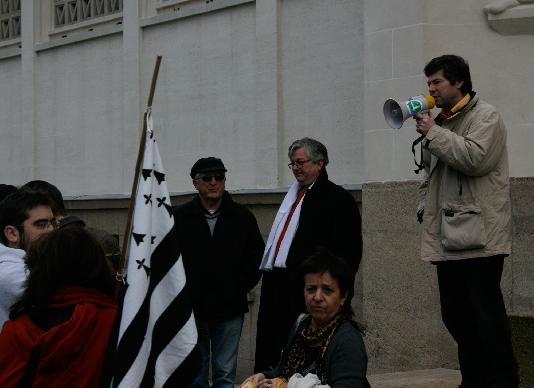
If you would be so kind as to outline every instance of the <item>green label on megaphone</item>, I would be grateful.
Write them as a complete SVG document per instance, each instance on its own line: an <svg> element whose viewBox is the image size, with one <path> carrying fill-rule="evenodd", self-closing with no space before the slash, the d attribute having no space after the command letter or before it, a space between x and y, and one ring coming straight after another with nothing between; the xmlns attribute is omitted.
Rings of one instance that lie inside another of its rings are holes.
<svg viewBox="0 0 534 388"><path fill-rule="evenodd" d="M413 99L406 101L406 105L412 116L419 112L423 109L423 105L422 104L419 100Z"/></svg>

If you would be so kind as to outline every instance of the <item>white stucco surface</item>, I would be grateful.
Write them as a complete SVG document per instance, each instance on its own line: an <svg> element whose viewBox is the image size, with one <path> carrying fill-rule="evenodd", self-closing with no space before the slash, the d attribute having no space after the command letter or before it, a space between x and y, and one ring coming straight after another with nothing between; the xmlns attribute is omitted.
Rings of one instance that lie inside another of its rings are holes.
<svg viewBox="0 0 534 388"><path fill-rule="evenodd" d="M39 24L42 10L23 9L22 55L0 59L0 117L2 182L22 183L30 179L46 179L58 185L66 195L105 195L129 193L139 139L140 120L146 101L156 55L164 55L154 101L154 119L170 191L181 192L193 189L187 172L198 157L213 155L221 157L229 169L227 186L231 189L259 190L286 187L293 181L287 166L286 148L296 138L311 136L325 142L330 152L329 174L336 183L352 185L365 182L415 179L410 143L416 138L413 121L409 119L401 130L390 130L383 119L382 106L387 98L403 99L427 91L423 68L428 59L448 52L464 56L471 65L474 87L481 97L500 110L509 129L510 169L512 176L532 176L534 132L533 88L534 48L531 35L502 35L491 29L482 8L489 2L482 0L452 0L446 3L427 0L283 0L223 0L211 2L192 0L179 7L155 8L158 2L140 0L142 6L127 1L121 23L69 34L63 46L60 35L51 35L46 44L39 42L48 27ZM35 18L36 39L28 18ZM33 2L25 2L22 7L31 7Z"/></svg>
<svg viewBox="0 0 534 388"><path fill-rule="evenodd" d="M457 54L467 59L470 65L474 89L480 97L496 107L501 112L508 129L508 146L510 153L510 172L512 176L532 176L534 172L534 150L523 145L534 143L534 132L529 131L533 124L532 96L531 91L534 86L534 78L531 70L534 66L534 46L530 35L503 36L492 30L482 9L490 1L480 0L454 0L443 2L416 0L386 0L378 2L365 0L366 67L365 82L365 181L382 181L416 179L410 143L417 137L413 120L408 119L401 130L391 130L384 121L382 110L383 103L388 98L404 100L414 95L427 92L423 70L425 64L434 57L445 54Z"/></svg>
<svg viewBox="0 0 534 388"><path fill-rule="evenodd" d="M239 188L253 186L254 173L253 169L255 134L254 115L255 77L255 55L254 4L186 19L178 23L168 23L146 28L143 41L144 51L142 68L143 94L147 96L155 55L164 55L154 101L154 120L163 161L166 168L171 191L192 189L189 169L199 157L214 156L222 158L228 170L228 184Z"/></svg>
<svg viewBox="0 0 534 388"><path fill-rule="evenodd" d="M22 169L24 156L20 151L23 144L23 136L22 132L21 119L23 112L21 101L21 79L20 58L16 57L14 58L0 60L0 93L2 93L0 100L0 159L2 183L7 184L9 183L14 184L18 183L15 178L19 175L23 174Z"/></svg>
<svg viewBox="0 0 534 388"><path fill-rule="evenodd" d="M55 48L39 53L36 59L35 98L35 176L52 181L66 193L78 194L83 193L110 193L123 191L128 182L122 179L124 164L136 162L129 161L122 152L123 137L122 124L122 106L121 69L124 65L121 59L121 41L120 36L115 35L96 40L90 40L82 43Z"/></svg>

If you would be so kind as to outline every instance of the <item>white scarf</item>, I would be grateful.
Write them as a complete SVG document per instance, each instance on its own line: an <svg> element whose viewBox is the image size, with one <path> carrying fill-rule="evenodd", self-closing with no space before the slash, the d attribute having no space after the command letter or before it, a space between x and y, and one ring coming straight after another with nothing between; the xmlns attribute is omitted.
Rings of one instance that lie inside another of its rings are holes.
<svg viewBox="0 0 534 388"><path fill-rule="evenodd" d="M276 250L276 246L285 224L287 218L290 212L291 208L297 197L299 189L299 185L296 181L289 189L279 209L271 228L260 267L260 269L270 271L273 267L286 268L287 255L298 226L300 215L301 207L304 200L305 194L298 204L292 216L281 244L273 266L273 258Z"/></svg>
<svg viewBox="0 0 534 388"><path fill-rule="evenodd" d="M298 373L294 373L296 374L292 375L287 384L287 388L330 388L330 385L322 385L320 379L314 374L308 373L305 377Z"/></svg>

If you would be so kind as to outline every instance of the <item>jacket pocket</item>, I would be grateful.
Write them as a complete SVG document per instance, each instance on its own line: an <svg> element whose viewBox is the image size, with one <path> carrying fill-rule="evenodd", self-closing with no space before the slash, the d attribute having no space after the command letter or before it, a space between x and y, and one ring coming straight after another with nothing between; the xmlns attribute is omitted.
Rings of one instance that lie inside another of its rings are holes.
<svg viewBox="0 0 534 388"><path fill-rule="evenodd" d="M473 205L450 204L443 207L441 221L441 242L444 248L452 251L484 248L486 244L486 235L480 207Z"/></svg>

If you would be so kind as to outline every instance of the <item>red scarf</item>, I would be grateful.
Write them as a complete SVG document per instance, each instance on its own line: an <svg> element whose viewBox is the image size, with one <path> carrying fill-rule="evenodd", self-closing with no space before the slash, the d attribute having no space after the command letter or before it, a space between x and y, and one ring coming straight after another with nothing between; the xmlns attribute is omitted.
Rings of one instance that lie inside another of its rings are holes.
<svg viewBox="0 0 534 388"><path fill-rule="evenodd" d="M95 290L70 286L57 291L52 295L50 307L61 307L74 306L72 317L45 332L34 324L27 314L6 322L0 334L0 388L19 387L31 353L35 346L42 347L32 388L51 387L99 387L103 362L113 324L117 311L117 306L111 298Z"/></svg>

